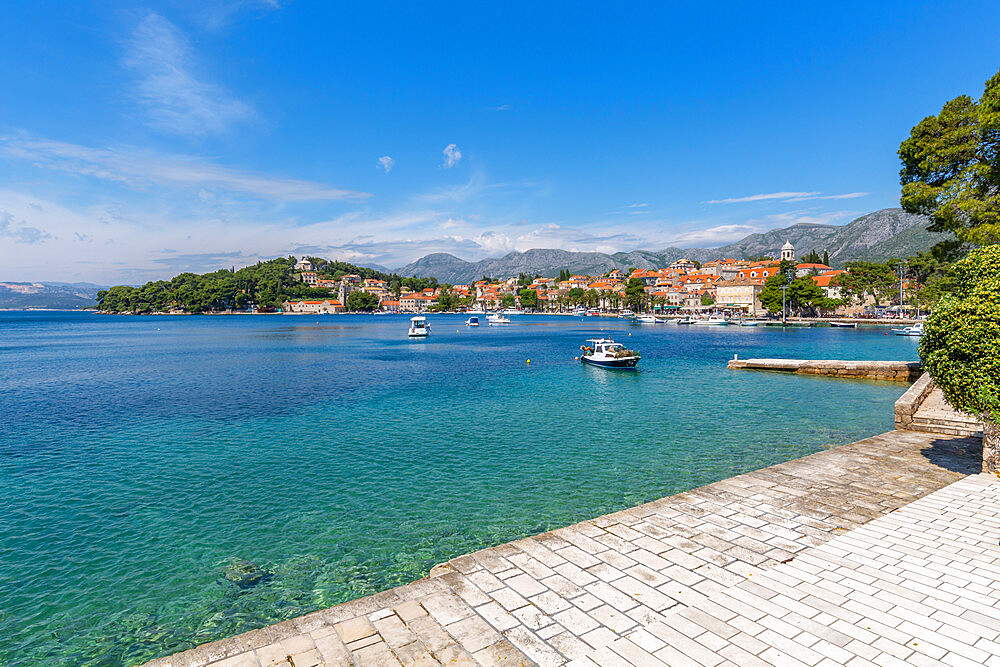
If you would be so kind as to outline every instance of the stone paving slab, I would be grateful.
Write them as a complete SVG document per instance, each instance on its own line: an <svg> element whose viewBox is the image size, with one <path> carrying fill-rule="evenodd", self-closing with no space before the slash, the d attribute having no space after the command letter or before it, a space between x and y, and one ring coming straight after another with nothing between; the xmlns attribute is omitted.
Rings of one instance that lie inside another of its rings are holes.
<svg viewBox="0 0 1000 667"><path fill-rule="evenodd" d="M846 627L869 616L851 608L858 603L879 611L898 595L889 609L917 605L945 614L959 611L948 597L942 610L902 595L914 571L897 562L859 563L844 544L869 544L872 549L889 549L858 530L870 522L914 516L895 511L980 471L980 441L909 431L893 431L557 530L461 556L435 568L428 579L148 663L159 666L237 666L392 665L668 665L833 664L853 650L851 661L906 652L907 659L925 654L894 641L911 638L874 633L868 649L850 643L868 636ZM958 549L961 557L980 563L963 540L935 526L904 533L917 543L899 542L894 549ZM828 581L800 580L794 577L820 576L829 553L843 560ZM953 596L969 588L960 577L941 579ZM971 582L980 597L998 592L980 577ZM978 624L994 618L981 606L960 610L974 615ZM964 654L950 648L946 654L956 665ZM802 644L801 633L825 643ZM893 557L873 550L871 559ZM863 587L856 592L845 580Z"/></svg>
<svg viewBox="0 0 1000 667"><path fill-rule="evenodd" d="M607 651L596 651L570 663L576 667L622 663L616 657L634 665L716 665L730 662L741 665L907 665L1000 666L1000 480L982 473L960 481L805 552L787 563L749 574L747 580L671 616L610 642Z"/></svg>

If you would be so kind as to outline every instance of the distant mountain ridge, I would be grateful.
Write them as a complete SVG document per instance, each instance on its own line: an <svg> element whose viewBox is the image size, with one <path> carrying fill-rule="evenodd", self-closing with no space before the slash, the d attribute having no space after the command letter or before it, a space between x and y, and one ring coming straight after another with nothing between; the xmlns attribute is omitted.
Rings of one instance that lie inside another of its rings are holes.
<svg viewBox="0 0 1000 667"><path fill-rule="evenodd" d="M29 282L0 282L0 309L50 309L69 310L95 307L96 293L105 287L89 283Z"/></svg>
<svg viewBox="0 0 1000 667"><path fill-rule="evenodd" d="M574 273L596 275L616 269L626 270L630 267L645 269L661 269L680 258L703 262L724 258L746 259L761 256L778 256L781 246L788 240L794 245L798 257L815 250L821 254L826 249L832 266L839 267L853 260L884 260L907 257L929 248L948 235L925 231L930 221L927 217L908 213L899 208L887 208L864 215L845 225L803 223L750 235L734 243L716 248L667 248L660 251L639 250L609 254L597 252L577 252L554 249L533 249L522 252L512 252L502 257L469 262L447 253L436 253L425 256L395 271L398 275L432 276L443 282L455 284L470 282L484 277L507 278L523 273L531 275L538 273L550 278L564 268Z"/></svg>

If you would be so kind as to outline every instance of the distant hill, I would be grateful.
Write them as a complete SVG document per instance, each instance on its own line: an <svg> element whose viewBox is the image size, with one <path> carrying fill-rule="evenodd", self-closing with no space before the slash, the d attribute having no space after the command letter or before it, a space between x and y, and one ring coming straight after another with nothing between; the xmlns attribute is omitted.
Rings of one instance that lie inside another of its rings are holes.
<svg viewBox="0 0 1000 667"><path fill-rule="evenodd" d="M607 272L616 268L624 270L633 267L644 269L662 268L682 257L701 262L728 257L740 259L762 256L778 256L781 246L788 240L794 245L799 257L813 250L829 252L831 265L842 266L847 262L861 259L873 261L907 257L931 247L947 235L927 232L928 218L907 213L899 208L888 208L862 216L845 225L799 224L750 235L732 244L716 248L668 248L658 251L640 250L610 254L595 252L575 252L552 249L533 249L522 252L512 252L502 257L469 262L447 253L430 254L396 270L399 275L433 276L443 283L466 283L483 277L506 278L522 273L552 276L564 268L576 273L593 275Z"/></svg>
<svg viewBox="0 0 1000 667"><path fill-rule="evenodd" d="M70 309L91 308L95 306L96 294L103 286L86 283L26 282L0 282L0 309Z"/></svg>

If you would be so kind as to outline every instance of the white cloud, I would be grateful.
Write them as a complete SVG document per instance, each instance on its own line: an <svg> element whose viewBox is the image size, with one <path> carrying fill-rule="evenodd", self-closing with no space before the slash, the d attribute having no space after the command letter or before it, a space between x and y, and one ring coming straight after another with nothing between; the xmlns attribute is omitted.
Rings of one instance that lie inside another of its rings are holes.
<svg viewBox="0 0 1000 667"><path fill-rule="evenodd" d="M52 140L11 137L0 137L0 154L29 161L36 166L125 184L136 189L157 185L166 187L195 189L204 201L213 198L212 188L278 201L310 201L348 199L369 197L367 193L339 189L315 182L277 177L215 165L193 156L165 155L143 152L128 148L118 149L94 148Z"/></svg>
<svg viewBox="0 0 1000 667"><path fill-rule="evenodd" d="M792 202L815 200L838 200L858 198L868 196L869 193L865 192L851 192L853 193L848 193L832 195L812 196L789 199L785 201Z"/></svg>
<svg viewBox="0 0 1000 667"><path fill-rule="evenodd" d="M450 168L456 165L462 159L462 153L455 143L446 145L442 152L444 156L444 168Z"/></svg>
<svg viewBox="0 0 1000 667"><path fill-rule="evenodd" d="M796 224L835 224L840 221L858 216L860 212L852 211L836 211L823 213L807 210L798 210L764 216L760 218L748 220L747 223L755 223L759 226L766 225L770 228L777 227L786 227Z"/></svg>
<svg viewBox="0 0 1000 667"><path fill-rule="evenodd" d="M512 109L512 106L509 104L502 104L493 108L496 111L507 111Z"/></svg>
<svg viewBox="0 0 1000 667"><path fill-rule="evenodd" d="M792 198L798 198L807 197L820 194L819 192L773 192L775 193L757 194L748 196L722 199L714 200L710 200L704 203L712 204L729 203L736 203L751 202L773 200L784 200Z"/></svg>
<svg viewBox="0 0 1000 667"><path fill-rule="evenodd" d="M647 203L635 203L627 205L623 208L637 209L635 208L646 208L650 205Z"/></svg>
<svg viewBox="0 0 1000 667"><path fill-rule="evenodd" d="M693 230L668 237L666 244L682 247L710 247L722 245L739 240L750 234L761 231L760 227L744 224L729 224L698 230Z"/></svg>
<svg viewBox="0 0 1000 667"><path fill-rule="evenodd" d="M219 30L230 24L242 13L262 13L262 10L276 10L281 8L283 0L216 0L212 2L197 2L189 9L195 19L208 30Z"/></svg>
<svg viewBox="0 0 1000 667"><path fill-rule="evenodd" d="M750 202L777 200L787 202L795 202L813 200L824 200L849 199L867 196L868 192L855 192L842 194L828 195L816 191L808 192L781 191L777 192L713 200L709 200L703 203L712 204L743 203Z"/></svg>
<svg viewBox="0 0 1000 667"><path fill-rule="evenodd" d="M394 166L395 160L391 157L387 155L378 158L379 167L384 169L385 173L389 173Z"/></svg>
<svg viewBox="0 0 1000 667"><path fill-rule="evenodd" d="M16 219L14 215L7 211L0 209L0 237L12 239L16 243L29 245L42 243L54 237L44 229L30 226L23 220Z"/></svg>
<svg viewBox="0 0 1000 667"><path fill-rule="evenodd" d="M158 14L150 12L137 26L125 43L125 53L121 63L138 76L134 97L146 110L150 126L175 134L196 136L222 133L234 124L254 117L253 109L199 72L194 53L188 40L175 25Z"/></svg>

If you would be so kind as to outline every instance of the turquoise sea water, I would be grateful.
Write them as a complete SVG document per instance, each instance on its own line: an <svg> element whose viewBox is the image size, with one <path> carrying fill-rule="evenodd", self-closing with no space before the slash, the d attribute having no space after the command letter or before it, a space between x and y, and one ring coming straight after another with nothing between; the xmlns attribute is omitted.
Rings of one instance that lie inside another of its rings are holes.
<svg viewBox="0 0 1000 667"><path fill-rule="evenodd" d="M726 370L731 356L916 360L916 339L884 335L886 330L732 328L631 325L616 320L521 316L510 327L466 329L459 316L431 316L431 338L407 340L407 318L396 316L265 316L123 317L80 313L0 313L0 665L129 665L378 591L425 575L433 565L457 555L598 515L891 429L893 404L905 385ZM602 329L644 353L639 374L591 368L573 360L581 343ZM256 582L232 582L223 575L238 558L258 565Z"/></svg>

